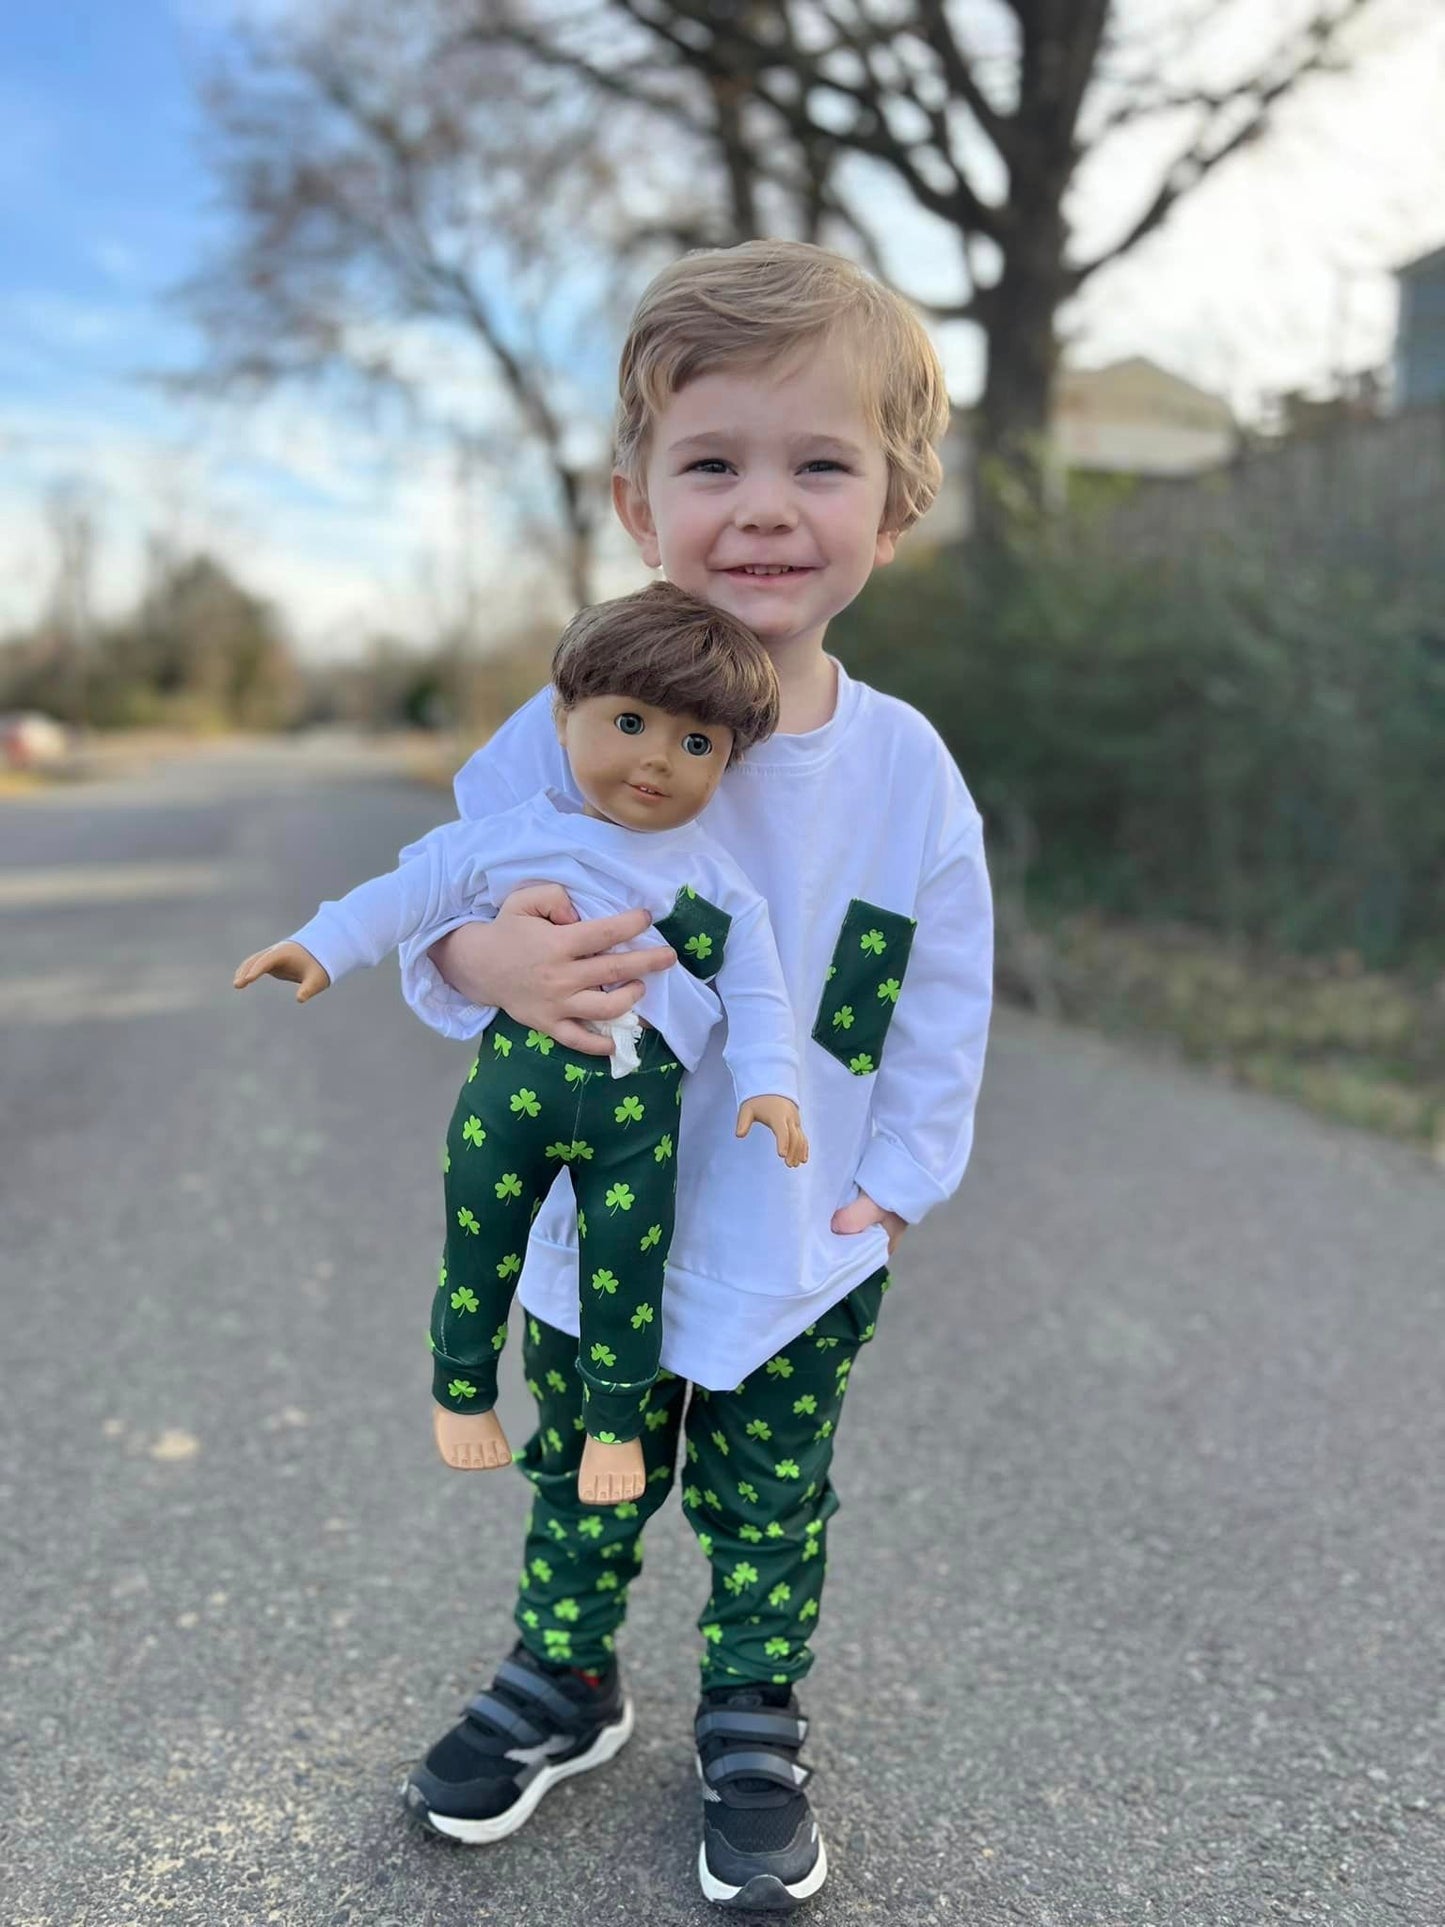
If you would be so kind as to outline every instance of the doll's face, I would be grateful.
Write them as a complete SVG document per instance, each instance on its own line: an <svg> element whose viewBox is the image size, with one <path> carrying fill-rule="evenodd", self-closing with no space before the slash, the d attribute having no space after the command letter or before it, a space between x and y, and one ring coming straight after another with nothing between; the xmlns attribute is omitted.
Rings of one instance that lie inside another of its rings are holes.
<svg viewBox="0 0 1445 1927"><path fill-rule="evenodd" d="M724 725L706 724L689 714L664 711L631 697L604 695L586 698L557 715L557 733L589 813L641 832L674 829L694 819L711 799L731 755L733 732Z"/></svg>

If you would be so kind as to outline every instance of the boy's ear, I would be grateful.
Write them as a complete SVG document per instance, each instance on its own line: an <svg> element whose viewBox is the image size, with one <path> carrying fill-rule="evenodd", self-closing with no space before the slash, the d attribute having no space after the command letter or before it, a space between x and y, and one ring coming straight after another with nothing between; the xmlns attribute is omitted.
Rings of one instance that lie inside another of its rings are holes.
<svg viewBox="0 0 1445 1927"><path fill-rule="evenodd" d="M630 478L620 471L614 471L612 478L612 499L616 514L638 547L642 561L649 568L660 567L660 553L655 525L645 492Z"/></svg>
<svg viewBox="0 0 1445 1927"><path fill-rule="evenodd" d="M885 566L893 560L896 553L899 532L879 528L875 544L875 567Z"/></svg>

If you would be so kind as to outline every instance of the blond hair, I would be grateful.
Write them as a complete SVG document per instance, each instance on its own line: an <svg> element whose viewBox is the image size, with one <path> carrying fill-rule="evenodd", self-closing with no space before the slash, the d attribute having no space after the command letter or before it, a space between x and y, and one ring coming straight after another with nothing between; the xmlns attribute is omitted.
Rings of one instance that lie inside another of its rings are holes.
<svg viewBox="0 0 1445 1927"><path fill-rule="evenodd" d="M887 457L889 480L881 527L899 534L924 514L936 498L942 475L937 447L949 422L950 403L938 355L915 312L903 299L848 258L810 244L786 240L761 240L686 254L655 277L638 303L621 356L615 440L615 467L640 488L652 424L671 397L695 378L727 368L765 366L790 359L826 338L842 347L859 366L865 411Z"/></svg>
<svg viewBox="0 0 1445 1927"><path fill-rule="evenodd" d="M752 630L722 610L663 580L642 590L580 610L566 626L553 657L552 674L556 705L562 712L595 695L624 696L672 714L689 715L706 724L727 727L734 733L730 764L776 729L781 699L775 667Z"/></svg>

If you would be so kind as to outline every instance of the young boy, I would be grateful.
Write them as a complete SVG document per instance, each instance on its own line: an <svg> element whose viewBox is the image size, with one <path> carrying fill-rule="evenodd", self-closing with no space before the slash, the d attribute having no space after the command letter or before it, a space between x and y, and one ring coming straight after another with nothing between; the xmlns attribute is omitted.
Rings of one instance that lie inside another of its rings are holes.
<svg viewBox="0 0 1445 1927"><path fill-rule="evenodd" d="M802 243L763 242L687 256L655 279L641 301L622 355L614 504L647 565L744 621L763 641L780 677L779 731L723 779L701 821L766 898L796 1020L811 1161L798 1173L732 1134L732 1095L719 1049L707 1049L687 1089L662 1365L644 1436L648 1478L642 1501L601 1514L577 1502L582 1388L570 1369L575 1346L576 1237L570 1199L555 1192L534 1226L522 1280L526 1367L540 1420L522 1460L535 1491L512 1657L408 1778L407 1801L436 1831L476 1844L514 1832L552 1783L610 1759L632 1730L613 1650L645 1523L672 1486L680 1434L687 1449L683 1507L712 1566L696 1732L704 1792L700 1880L708 1900L737 1907L787 1909L819 1890L828 1866L798 1757L807 1731L791 1688L807 1673L821 1596L833 1442L854 1356L873 1334L892 1245L960 1182L969 1154L992 993L991 912L978 812L938 736L917 712L852 680L824 649L825 631L935 497L948 402L937 357L910 309L848 261ZM494 922L420 934L403 958L409 1001L435 1027L453 1030L486 1004L581 1051L608 1048L582 1026L625 1010L668 951L603 954L646 927L641 913L578 923L560 890L513 898ZM543 690L470 760L456 781L461 814L483 817L565 777Z"/></svg>

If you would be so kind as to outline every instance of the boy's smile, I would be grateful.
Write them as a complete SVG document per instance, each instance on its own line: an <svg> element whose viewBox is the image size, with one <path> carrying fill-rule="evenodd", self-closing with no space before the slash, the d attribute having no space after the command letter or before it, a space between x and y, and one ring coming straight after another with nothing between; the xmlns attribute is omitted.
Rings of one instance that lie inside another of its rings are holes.
<svg viewBox="0 0 1445 1927"><path fill-rule="evenodd" d="M773 654L799 644L820 646L827 623L859 593L873 568L892 559L895 537L879 529L889 482L885 454L865 412L855 376L846 359L821 342L812 355L778 367L739 367L702 375L676 392L651 427L644 489L614 477L615 505L649 566L661 566L669 580L747 622Z"/></svg>

